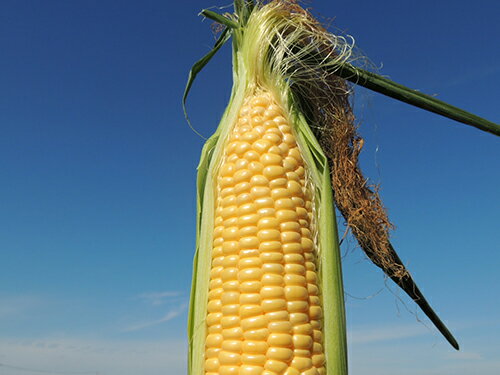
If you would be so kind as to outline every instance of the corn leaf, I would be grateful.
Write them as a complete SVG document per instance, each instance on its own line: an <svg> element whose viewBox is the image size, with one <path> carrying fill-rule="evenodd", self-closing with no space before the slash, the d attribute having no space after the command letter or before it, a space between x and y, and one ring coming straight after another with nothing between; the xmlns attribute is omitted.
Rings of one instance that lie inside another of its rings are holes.
<svg viewBox="0 0 500 375"><path fill-rule="evenodd" d="M362 69L349 64L343 64L336 70L336 74L349 81L395 99L454 120L477 128L481 130L495 135L500 136L500 125L494 123L457 107L413 89L404 86L386 78L371 72Z"/></svg>
<svg viewBox="0 0 500 375"><path fill-rule="evenodd" d="M198 74L212 58L218 51L227 41L231 36L231 28L225 28L219 37L214 46L210 51L193 65L189 72L187 83L184 92L182 100L182 105L185 117L191 129L201 136L192 126L187 113L186 105L186 101L190 90L195 79Z"/></svg>

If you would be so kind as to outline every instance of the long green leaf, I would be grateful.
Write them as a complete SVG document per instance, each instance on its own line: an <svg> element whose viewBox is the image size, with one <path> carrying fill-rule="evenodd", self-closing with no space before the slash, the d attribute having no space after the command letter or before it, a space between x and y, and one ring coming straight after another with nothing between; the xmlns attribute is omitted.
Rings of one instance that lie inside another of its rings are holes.
<svg viewBox="0 0 500 375"><path fill-rule="evenodd" d="M430 305L416 284L411 275L407 273L402 277L396 276L391 272L381 267L385 274L391 278L398 286L406 292L421 309L452 346L457 350L459 350L459 345L455 338L431 307ZM392 245L389 243L389 250L395 264L405 267ZM374 262L374 264L378 264Z"/></svg>
<svg viewBox="0 0 500 375"><path fill-rule="evenodd" d="M189 125L193 131L204 138L204 137L195 130L192 126L188 116L186 106L186 102L189 92L194 81L197 75L203 68L212 58L231 36L232 33L230 28L225 28L219 37L214 46L210 51L193 65L189 73L187 83L184 92L182 100L182 104L185 117Z"/></svg>
<svg viewBox="0 0 500 375"><path fill-rule="evenodd" d="M500 125L494 123L471 113L430 96L404 86L374 73L362 69L349 64L342 64L334 73L349 81L385 95L423 109L449 118L454 120L477 128L495 135L500 136Z"/></svg>

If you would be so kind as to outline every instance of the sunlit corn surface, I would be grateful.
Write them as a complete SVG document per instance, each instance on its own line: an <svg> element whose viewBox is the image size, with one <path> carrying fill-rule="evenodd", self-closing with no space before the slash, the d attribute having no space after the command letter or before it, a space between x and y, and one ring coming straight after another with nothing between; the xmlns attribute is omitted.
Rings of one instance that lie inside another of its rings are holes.
<svg viewBox="0 0 500 375"><path fill-rule="evenodd" d="M325 375L322 330L322 310L318 286L312 193L307 182L305 164L285 115L268 92L260 92L246 99L239 113L238 121L228 139L217 175L215 218L207 316L207 334L205 348L205 375Z"/></svg>

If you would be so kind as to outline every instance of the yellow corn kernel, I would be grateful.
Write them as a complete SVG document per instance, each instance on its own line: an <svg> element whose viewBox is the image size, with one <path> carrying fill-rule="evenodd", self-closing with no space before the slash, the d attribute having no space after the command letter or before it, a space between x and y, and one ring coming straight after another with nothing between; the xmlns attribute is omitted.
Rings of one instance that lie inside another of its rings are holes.
<svg viewBox="0 0 500 375"><path fill-rule="evenodd" d="M226 144L216 178L216 201L213 237L212 260L208 298L207 332L217 332L207 335L205 345L205 375L218 374L262 375L267 374L323 374L325 361L321 331L322 310L316 273L316 260L315 229L312 222L314 205L307 183L307 170L284 112L269 93L262 92L246 99Z"/></svg>

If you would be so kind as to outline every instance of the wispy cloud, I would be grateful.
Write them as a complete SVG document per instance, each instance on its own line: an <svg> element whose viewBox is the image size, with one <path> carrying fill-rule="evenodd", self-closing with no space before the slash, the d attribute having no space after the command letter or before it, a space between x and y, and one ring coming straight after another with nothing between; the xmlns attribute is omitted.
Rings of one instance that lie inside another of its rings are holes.
<svg viewBox="0 0 500 375"><path fill-rule="evenodd" d="M184 337L162 340L134 339L130 338L118 340L101 338L63 337L45 336L47 337L0 338L0 362L19 367L56 372L75 372L92 371L108 375L151 375L186 374L186 355L187 341ZM485 375L496 375L500 373L500 361L497 355L499 351L498 345L482 339L468 340L468 348L462 352L456 352L443 342L436 344L430 340L412 339L413 336L420 336L420 332L414 332L408 325L389 325L382 327L352 327L349 342L349 360L350 374L355 375L367 374L376 375L397 375L403 373L407 375L467 375L478 373ZM400 331L399 337L406 337L402 340L392 339L394 334L387 334L387 331ZM174 313L169 311L161 320L166 319ZM420 327L422 332L426 331L425 327Z"/></svg>
<svg viewBox="0 0 500 375"><path fill-rule="evenodd" d="M8 338L0 339L0 362L7 365L47 372L89 372L110 375L151 375L182 374L186 373L186 340L182 338L170 340L120 340L90 339L74 337L59 338L44 337L40 338L26 338L22 339ZM8 367L3 367L4 371L8 371Z"/></svg>
<svg viewBox="0 0 500 375"><path fill-rule="evenodd" d="M15 339L11 338L0 339L0 362L14 366L45 371L62 372L80 372L91 371L109 375L150 375L185 374L187 370L186 352L187 342L185 338L162 340L131 339L127 340L92 339L77 337L49 337ZM445 357L451 351L445 344L437 347L428 344L424 346L407 343L396 342L392 345L366 345L351 343L350 374L359 375L370 373L372 375L395 375L403 373L409 375L467 375L477 373L488 375L500 374L500 361L495 358L477 360L477 356L470 352L463 355L456 353L457 358Z"/></svg>
<svg viewBox="0 0 500 375"><path fill-rule="evenodd" d="M351 342L360 344L396 340L404 338L414 337L428 334L428 330L424 327L416 325L410 326L390 326L371 328L355 329L351 330L350 337Z"/></svg>
<svg viewBox="0 0 500 375"><path fill-rule="evenodd" d="M163 317L159 319L136 323L128 326L122 330L125 332L129 332L141 330L146 328L164 323L173 319L180 315L185 311L187 307L186 303L181 305L168 311Z"/></svg>
<svg viewBox="0 0 500 375"><path fill-rule="evenodd" d="M448 354L447 358L453 359L470 360L474 361L483 359L483 357L480 353L476 352L459 351L457 352L453 352Z"/></svg>
<svg viewBox="0 0 500 375"><path fill-rule="evenodd" d="M151 303L153 305L161 305L166 303L170 300L181 296L183 292L177 291L165 291L161 292L150 292L141 294L137 297L139 298L146 301Z"/></svg>
<svg viewBox="0 0 500 375"><path fill-rule="evenodd" d="M18 316L21 314L31 310L38 305L42 304L42 300L40 297L25 295L20 295L18 296L0 296L0 319L9 317L14 316Z"/></svg>

